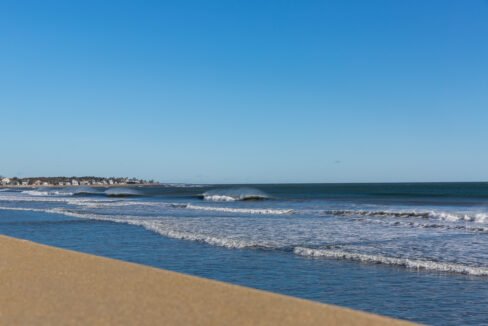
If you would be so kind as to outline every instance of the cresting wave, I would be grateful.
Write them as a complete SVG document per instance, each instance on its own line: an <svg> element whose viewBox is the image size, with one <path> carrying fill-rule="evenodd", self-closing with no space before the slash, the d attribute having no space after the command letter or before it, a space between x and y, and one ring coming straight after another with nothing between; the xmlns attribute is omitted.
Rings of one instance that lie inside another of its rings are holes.
<svg viewBox="0 0 488 326"><path fill-rule="evenodd" d="M377 255L371 255L347 252L339 250L319 249L313 249L301 247L295 247L294 253L301 256L336 259L340 259L356 261L367 263L401 266L410 269L419 269L442 272L447 272L456 273L479 276L488 276L488 268L484 267L478 267L459 264L430 261L424 260L416 260L404 258L396 258Z"/></svg>
<svg viewBox="0 0 488 326"><path fill-rule="evenodd" d="M213 201L234 201L257 200L265 200L270 198L268 195L260 190L252 188L231 188L227 189L218 189L210 190L202 194L201 196L204 200Z"/></svg>
<svg viewBox="0 0 488 326"><path fill-rule="evenodd" d="M429 219L429 218L442 220L450 222L465 221L480 223L488 223L488 213L465 213L467 214L433 211L423 211L419 212L415 211L388 211L352 210L327 210L322 213L328 215L349 217L360 216L376 217L411 218L418 218Z"/></svg>
<svg viewBox="0 0 488 326"><path fill-rule="evenodd" d="M434 223L422 223L411 221L388 221L383 219L379 220L362 218L357 220L366 223L375 223L390 226L397 227L395 226L414 228L433 229L454 230L470 232L479 233L488 233L488 227L469 226L465 224L462 225L456 224L451 225Z"/></svg>
<svg viewBox="0 0 488 326"><path fill-rule="evenodd" d="M75 194L71 192L60 191L52 190L43 190L45 191L39 190L25 190L27 191L23 191L20 193L32 196L71 196Z"/></svg>
<svg viewBox="0 0 488 326"><path fill-rule="evenodd" d="M125 188L119 187L121 188L110 188L105 191L104 194L111 197L124 197L143 196L142 192L132 188Z"/></svg>
<svg viewBox="0 0 488 326"><path fill-rule="evenodd" d="M0 207L0 210L43 212L45 213L56 214L83 219L113 222L139 226L143 227L148 230L170 238L206 243L210 245L224 247L230 249L258 248L265 249L279 249L269 244L261 243L223 237L217 237L196 232L189 232L176 230L165 224L163 220L153 219L141 219L137 216L123 215L113 216L97 214L77 212L60 208L44 209L26 208Z"/></svg>
<svg viewBox="0 0 488 326"><path fill-rule="evenodd" d="M235 213L253 214L272 215L281 215L292 214L295 212L291 209L251 209L241 208L219 207L203 206L188 204L186 205L174 205L174 207L179 207L188 209L208 211L224 212Z"/></svg>

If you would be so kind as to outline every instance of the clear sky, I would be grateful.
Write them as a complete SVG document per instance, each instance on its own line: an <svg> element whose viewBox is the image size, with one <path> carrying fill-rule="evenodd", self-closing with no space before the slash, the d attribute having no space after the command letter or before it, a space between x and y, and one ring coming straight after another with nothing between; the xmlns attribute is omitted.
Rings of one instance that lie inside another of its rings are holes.
<svg viewBox="0 0 488 326"><path fill-rule="evenodd" d="M401 1L306 1L263 0L181 1L2 1L0 8L0 174L12 176L63 175L134 176L172 182L384 182L407 181L488 181L488 1L407 0Z"/></svg>

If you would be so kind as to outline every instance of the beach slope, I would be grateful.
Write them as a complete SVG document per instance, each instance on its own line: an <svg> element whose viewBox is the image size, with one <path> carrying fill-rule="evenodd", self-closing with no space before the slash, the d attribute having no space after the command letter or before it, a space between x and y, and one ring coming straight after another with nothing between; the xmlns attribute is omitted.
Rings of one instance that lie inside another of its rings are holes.
<svg viewBox="0 0 488 326"><path fill-rule="evenodd" d="M144 266L51 247L0 235L0 320L0 324L98 324L137 325L341 325L409 325L409 323L375 315L228 284Z"/></svg>

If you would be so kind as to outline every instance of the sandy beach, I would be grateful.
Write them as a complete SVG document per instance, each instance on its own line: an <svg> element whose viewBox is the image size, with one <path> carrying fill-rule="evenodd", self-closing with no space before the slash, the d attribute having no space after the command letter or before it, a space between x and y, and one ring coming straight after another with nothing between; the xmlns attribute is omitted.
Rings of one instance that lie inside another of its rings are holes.
<svg viewBox="0 0 488 326"><path fill-rule="evenodd" d="M77 324L188 325L192 324L205 325L298 325L409 325L410 323L348 309L294 298L144 266L51 247L0 235L0 324Z"/></svg>

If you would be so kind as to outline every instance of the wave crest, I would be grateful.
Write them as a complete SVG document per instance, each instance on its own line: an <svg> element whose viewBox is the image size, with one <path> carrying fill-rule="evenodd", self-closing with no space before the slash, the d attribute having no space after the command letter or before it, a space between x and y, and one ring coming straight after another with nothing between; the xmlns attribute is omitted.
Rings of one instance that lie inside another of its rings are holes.
<svg viewBox="0 0 488 326"><path fill-rule="evenodd" d="M210 190L202 194L201 196L204 200L213 201L234 201L257 200L265 200L270 198L267 194L256 188L244 188L239 188L217 189Z"/></svg>
<svg viewBox="0 0 488 326"><path fill-rule="evenodd" d="M488 267L478 267L452 263L440 262L424 260L419 260L404 258L397 258L378 255L372 255L348 252L340 250L326 249L313 249L301 247L294 248L294 253L301 256L321 258L339 259L363 262L366 263L380 264L400 266L410 269L419 269L442 272L447 272L456 273L479 276L488 276Z"/></svg>
<svg viewBox="0 0 488 326"><path fill-rule="evenodd" d="M140 196L144 195L141 192L135 189L131 188L124 188L118 187L116 188L112 188L108 189L103 193L107 196L114 197L125 197Z"/></svg>
<svg viewBox="0 0 488 326"><path fill-rule="evenodd" d="M201 206L189 204L187 205L178 205L172 207L181 208L209 211L225 212L234 213L252 214L273 215L281 215L292 214L295 212L291 209L253 209L241 208L221 207Z"/></svg>
<svg viewBox="0 0 488 326"><path fill-rule="evenodd" d="M356 216L379 217L408 218L437 219L449 222L466 221L480 223L488 223L488 213L457 213L433 211L390 211L386 210L382 211L364 210L327 210L322 212L327 215L342 216L347 217Z"/></svg>
<svg viewBox="0 0 488 326"><path fill-rule="evenodd" d="M66 191L58 190L26 190L21 192L22 194L26 194L32 196L71 196L75 193Z"/></svg>

